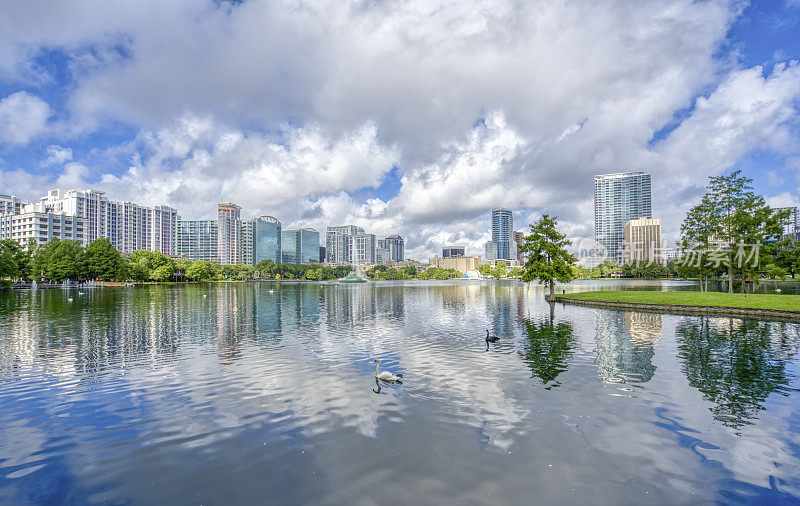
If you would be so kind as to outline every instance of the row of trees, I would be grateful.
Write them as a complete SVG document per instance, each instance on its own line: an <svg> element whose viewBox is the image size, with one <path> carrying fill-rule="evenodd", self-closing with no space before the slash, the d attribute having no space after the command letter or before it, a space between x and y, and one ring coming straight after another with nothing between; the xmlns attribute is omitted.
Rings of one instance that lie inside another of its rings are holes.
<svg viewBox="0 0 800 506"><path fill-rule="evenodd" d="M378 265L364 272L371 280L409 280L413 279L422 280L429 280L434 279L441 280L461 278L464 274L454 269L448 269L431 267L424 270L419 270L413 266L407 266L398 268L388 267L384 265Z"/></svg>
<svg viewBox="0 0 800 506"><path fill-rule="evenodd" d="M144 250L136 251L127 259L105 238L99 238L84 248L77 241L53 239L46 244L39 247L33 239L25 250L14 240L0 240L0 279L7 284L12 280L22 279L60 281L68 280L141 281L183 281L273 279L327 280L343 277L351 270L351 266L331 267L311 265L278 264L268 260L261 262L255 266L241 264L223 265L211 262L171 258L159 252Z"/></svg>

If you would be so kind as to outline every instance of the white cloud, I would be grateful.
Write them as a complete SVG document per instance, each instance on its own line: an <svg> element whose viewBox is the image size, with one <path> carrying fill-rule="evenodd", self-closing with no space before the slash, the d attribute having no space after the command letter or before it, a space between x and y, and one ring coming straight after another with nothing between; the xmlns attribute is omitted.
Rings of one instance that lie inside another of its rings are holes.
<svg viewBox="0 0 800 506"><path fill-rule="evenodd" d="M592 175L623 170L647 170L654 175L654 213L663 219L666 233L675 235L683 212L705 183L705 176L723 172L755 149L797 156L797 101L800 96L800 72L796 63L777 64L772 70L739 67L735 59L714 57L743 5L737 1L642 3L614 0L573 3L491 1L322 2L271 2L254 0L235 6L211 2L142 2L125 6L99 4L90 12L68 1L44 11L33 2L14 4L0 23L0 49L14 53L0 64L0 74L36 81L51 79L32 59L42 47L65 52L74 79L58 134L82 136L115 121L137 129L136 139L108 150L96 160L37 181L78 181L107 190L112 197L174 205L187 217L212 216L218 200L239 201L247 215L274 214L284 222L323 229L327 225L355 222L379 234L404 233L412 254L422 257L436 252L445 243L462 243L477 254L487 237L489 209L498 205L517 209L518 230L543 211L558 215L572 238L592 236ZM395 198L352 198L364 187L378 187L395 164L403 184ZM655 133L673 122L678 110L684 120L662 141L650 143ZM130 168L122 173L103 167L103 155L112 161L125 160ZM55 167L72 160L53 150L44 162ZM17 181L6 170L3 181ZM105 173L98 182L87 177Z"/></svg>
<svg viewBox="0 0 800 506"><path fill-rule="evenodd" d="M42 164L43 166L60 165L72 160L73 154L71 148L65 148L55 145L50 145L47 149L48 156Z"/></svg>
<svg viewBox="0 0 800 506"><path fill-rule="evenodd" d="M43 133L47 127L47 121L51 114L49 105L41 99L25 92L21 91L12 94L0 100L0 142L12 144L26 144L34 137Z"/></svg>

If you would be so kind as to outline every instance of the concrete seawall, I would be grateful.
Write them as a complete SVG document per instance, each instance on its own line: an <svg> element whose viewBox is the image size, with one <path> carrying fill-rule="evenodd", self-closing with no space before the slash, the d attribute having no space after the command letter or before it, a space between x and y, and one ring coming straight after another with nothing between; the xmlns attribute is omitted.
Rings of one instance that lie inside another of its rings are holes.
<svg viewBox="0 0 800 506"><path fill-rule="evenodd" d="M706 315L729 316L784 320L800 322L800 311L794 311L771 309L743 308L735 307L709 306L697 306L649 303L615 302L609 301L587 300L561 296L555 296L555 302L592 307L612 309L630 309L644 311L693 315Z"/></svg>

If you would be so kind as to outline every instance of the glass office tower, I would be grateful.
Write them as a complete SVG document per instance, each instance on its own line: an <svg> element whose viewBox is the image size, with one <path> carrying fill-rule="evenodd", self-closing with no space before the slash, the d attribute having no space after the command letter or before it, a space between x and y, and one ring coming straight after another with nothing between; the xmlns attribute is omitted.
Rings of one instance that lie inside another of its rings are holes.
<svg viewBox="0 0 800 506"><path fill-rule="evenodd" d="M281 242L282 238L281 223L275 218L271 216L261 216L255 220L255 263L257 264L262 261L267 260L271 260L276 263L282 263L281 252Z"/></svg>
<svg viewBox="0 0 800 506"><path fill-rule="evenodd" d="M513 239L513 213L509 210L500 208L492 209L492 242L497 243L497 259L516 259L516 248Z"/></svg>
<svg viewBox="0 0 800 506"><path fill-rule="evenodd" d="M605 250L605 257L620 264L624 262L624 227L629 221L640 218L652 218L651 199L651 176L644 172L631 172L600 175L594 176L595 232L595 239Z"/></svg>
<svg viewBox="0 0 800 506"><path fill-rule="evenodd" d="M319 263L319 234L316 230L307 228L296 230L285 230L281 232L281 250L283 263L300 264Z"/></svg>

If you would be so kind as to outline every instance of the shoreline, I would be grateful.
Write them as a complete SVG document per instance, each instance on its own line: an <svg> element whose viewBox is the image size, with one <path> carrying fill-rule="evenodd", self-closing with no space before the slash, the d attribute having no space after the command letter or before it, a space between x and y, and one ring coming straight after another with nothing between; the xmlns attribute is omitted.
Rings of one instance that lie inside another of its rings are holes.
<svg viewBox="0 0 800 506"><path fill-rule="evenodd" d="M554 302L605 309L630 309L642 311L664 313L690 315L709 315L765 318L796 322L800 321L800 311L777 309L728 306L714 305L680 304L641 302L583 299L574 296L592 292L578 292L572 295L564 295L556 296Z"/></svg>

